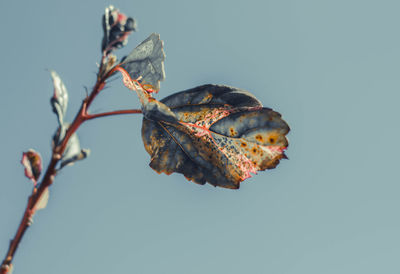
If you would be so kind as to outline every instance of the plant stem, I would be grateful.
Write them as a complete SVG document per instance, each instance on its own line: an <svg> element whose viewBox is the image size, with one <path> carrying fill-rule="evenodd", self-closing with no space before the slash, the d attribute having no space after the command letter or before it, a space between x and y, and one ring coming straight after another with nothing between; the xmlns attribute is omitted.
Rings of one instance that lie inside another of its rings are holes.
<svg viewBox="0 0 400 274"><path fill-rule="evenodd" d="M87 114L85 117L86 120L89 120L102 117L115 115L128 114L137 114L142 113L142 111L138 109L129 109L127 110L121 110L108 112L93 114Z"/></svg>
<svg viewBox="0 0 400 274"><path fill-rule="evenodd" d="M8 251L0 267L0 274L5 274L10 273L12 266L12 261L16 251L27 229L31 224L37 206L45 192L53 182L57 172L56 167L62 156L72 135L77 131L81 124L88 120L107 116L123 114L141 113L141 110L121 110L96 114L88 114L87 110L95 98L105 86L107 78L115 72L115 68L105 73L102 77L99 73L96 83L88 97L83 100L81 107L72 123L69 127L62 142L54 147L52 153L52 157L38 189L34 188L33 193L29 196L27 205L21 221L14 237L10 242ZM104 63L104 56L103 56L99 70L102 71Z"/></svg>

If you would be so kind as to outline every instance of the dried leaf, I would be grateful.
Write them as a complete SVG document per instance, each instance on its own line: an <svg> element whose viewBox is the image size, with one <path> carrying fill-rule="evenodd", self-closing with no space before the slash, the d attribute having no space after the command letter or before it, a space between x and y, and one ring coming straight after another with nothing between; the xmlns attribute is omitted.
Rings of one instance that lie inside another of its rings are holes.
<svg viewBox="0 0 400 274"><path fill-rule="evenodd" d="M134 19L126 16L113 6L111 5L108 7L106 7L105 12L102 19L104 35L101 48L103 52L107 55L112 51L118 48L120 48L126 45L128 36L131 32L136 30L136 23Z"/></svg>
<svg viewBox="0 0 400 274"><path fill-rule="evenodd" d="M42 169L42 162L41 157L39 153L32 149L27 150L29 151L23 153L23 156L21 162L25 168L24 172L26 177L33 181L35 185L36 185L41 173Z"/></svg>
<svg viewBox="0 0 400 274"><path fill-rule="evenodd" d="M284 151L288 147L288 142L285 136L290 129L279 113L265 107L250 93L233 87L214 85L205 85L168 96L159 102L154 99L142 100L144 116L142 130L142 136L146 151L151 155L150 166L159 173L163 172L169 174L176 172L181 173L188 179L200 184L210 183L215 186L237 189L241 182L260 170L275 168L282 158L286 158ZM153 107L147 107L152 103Z"/></svg>
<svg viewBox="0 0 400 274"><path fill-rule="evenodd" d="M164 65L165 55L163 48L163 41L160 40L160 34L153 33L132 51L129 55L124 57L121 62L121 67L125 69L129 74L132 79L137 79L141 77L140 82L144 84L149 84L157 90L161 89L160 88L160 81L164 81L165 77Z"/></svg>
<svg viewBox="0 0 400 274"><path fill-rule="evenodd" d="M53 81L54 91L53 97L51 99L51 104L53 108L53 112L57 115L58 119L59 125L63 125L64 117L66 113L68 104L68 93L66 88L64 84L59 76L55 71L51 70L50 72Z"/></svg>

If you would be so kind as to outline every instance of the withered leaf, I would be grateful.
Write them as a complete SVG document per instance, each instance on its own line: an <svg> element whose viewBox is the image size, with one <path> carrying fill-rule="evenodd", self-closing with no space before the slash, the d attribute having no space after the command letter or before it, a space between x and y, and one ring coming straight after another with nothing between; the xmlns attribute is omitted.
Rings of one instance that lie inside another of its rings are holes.
<svg viewBox="0 0 400 274"><path fill-rule="evenodd" d="M111 5L105 8L105 12L102 18L102 23L103 27L104 35L101 48L103 52L107 55L112 51L119 48L124 47L127 43L127 37L131 32L136 30L136 23L134 19L130 17L128 17L113 6Z"/></svg>
<svg viewBox="0 0 400 274"><path fill-rule="evenodd" d="M27 152L23 152L23 154L21 162L25 168L24 171L26 177L33 181L35 187L40 176L42 169L42 162L40 154L34 150L30 148Z"/></svg>
<svg viewBox="0 0 400 274"><path fill-rule="evenodd" d="M143 113L142 137L146 150L151 156L150 166L157 172L169 174L176 172L183 174L187 179L200 184L210 183L215 186L237 189L242 181L250 177L252 173L262 170L276 168L281 158L286 158L284 151L288 145L286 135L290 129L286 122L282 119L280 114L269 108L264 108L259 100L247 91L227 86L217 85L205 85L177 93L163 99L159 102L153 98L141 100Z"/></svg>
<svg viewBox="0 0 400 274"><path fill-rule="evenodd" d="M164 81L165 77L164 65L165 55L163 48L163 42L160 38L160 34L153 33L139 45L128 55L124 57L121 61L121 67L125 69L129 74L132 79L137 79L141 76L140 82L151 85L156 90L160 90L160 81Z"/></svg>

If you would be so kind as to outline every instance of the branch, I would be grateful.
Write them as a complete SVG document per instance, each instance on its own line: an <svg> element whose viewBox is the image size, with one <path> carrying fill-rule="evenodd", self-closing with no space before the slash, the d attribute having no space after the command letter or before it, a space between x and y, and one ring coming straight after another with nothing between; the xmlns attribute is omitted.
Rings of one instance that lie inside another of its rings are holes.
<svg viewBox="0 0 400 274"><path fill-rule="evenodd" d="M127 114L135 114L142 113L142 111L138 109L131 109L129 110L122 110L107 112L95 114L88 114L85 116L85 120L89 120L101 117L116 115Z"/></svg>
<svg viewBox="0 0 400 274"><path fill-rule="evenodd" d="M129 34L136 29L135 20L122 13L111 5L106 8L102 18L102 22L104 34L101 50L102 50L102 56L97 75L97 80L90 94L83 101L80 109L76 115L71 125L69 125L66 131L61 134L63 118L68 98L65 87L61 81L52 75L55 87L54 94L52 101L53 110L59 119L59 137L62 138L61 143L58 139L53 146L51 159L46 171L37 189L37 179L35 176L34 187L32 193L29 197L23 216L16 233L14 237L10 242L9 248L6 254L5 258L0 266L0 274L6 274L11 272L13 267L12 262L16 251L27 229L32 223L32 218L37 210L44 207L44 201L48 194L48 189L52 184L57 173L56 167L62 158L69 145L70 140L73 142L71 138L78 129L85 121L96 118L114 115L136 113L141 113L141 110L123 110L94 114L88 114L88 110L93 101L100 92L106 86L106 80L118 70L117 58L111 52L125 45ZM57 93L62 95L57 98ZM56 84L59 85L56 89Z"/></svg>
<svg viewBox="0 0 400 274"><path fill-rule="evenodd" d="M0 268L0 273L5 274L10 273L12 269L12 261L16 251L27 229L32 223L32 219L36 211L36 209L41 200L41 199L45 192L52 184L56 175L57 170L56 167L62 156L72 135L77 131L81 124L87 120L110 115L133 113L140 113L140 110L126 110L90 115L86 111L95 98L105 86L107 78L112 75L113 70L110 71L102 75L99 73L97 79L96 83L89 96L83 100L81 107L72 123L68 129L61 143L53 148L51 160L40 184L39 188L34 187L32 194L29 196L26 208L14 238L10 242L9 248L3 261ZM103 71L104 55L98 72Z"/></svg>

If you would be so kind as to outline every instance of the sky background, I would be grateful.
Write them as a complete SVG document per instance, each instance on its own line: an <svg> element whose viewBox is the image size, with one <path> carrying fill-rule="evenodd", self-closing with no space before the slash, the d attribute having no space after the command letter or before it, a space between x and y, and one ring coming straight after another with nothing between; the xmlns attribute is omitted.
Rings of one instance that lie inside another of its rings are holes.
<svg viewBox="0 0 400 274"><path fill-rule="evenodd" d="M122 57L153 32L159 33L165 44L166 59L165 63L166 77L157 98L162 98L175 92L208 83L225 84L251 91L266 106L280 112L291 127L288 157L276 169L260 173L244 182L238 191L197 185L187 181L179 174L159 175L148 166L150 157L144 149L140 135L141 115L105 118L85 123L78 132L82 147L91 149L90 158L62 170L51 189L48 207L36 214L33 226L27 232L16 254L14 273L82 273L199 274L242 273L307 274L399 273L400 243L398 141L400 137L399 112L400 69L399 2L358 0L248 1L209 0L197 1L37 1L0 1L1 65L0 121L1 125L0 255L2 260L22 216L32 185L24 176L20 160L23 151L33 148L41 153L45 166L49 162L51 137L58 125L49 103L53 90L48 68L56 70L69 90L70 102L66 121L72 121L88 88L94 84L102 37L101 18L105 6L112 4L138 21L138 32L130 36L128 46L117 53ZM121 80L115 80L94 102L92 112L139 107L137 96L124 87Z"/></svg>

